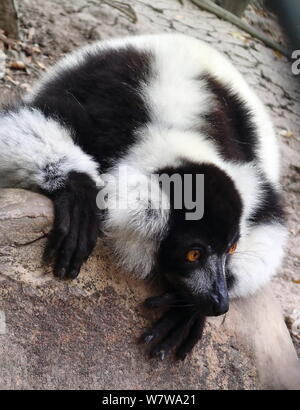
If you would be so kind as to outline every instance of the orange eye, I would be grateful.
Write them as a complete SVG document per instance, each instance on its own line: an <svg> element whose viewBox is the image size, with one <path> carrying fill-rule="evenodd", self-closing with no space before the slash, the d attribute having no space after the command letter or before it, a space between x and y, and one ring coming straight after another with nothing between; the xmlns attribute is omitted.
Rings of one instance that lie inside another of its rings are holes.
<svg viewBox="0 0 300 410"><path fill-rule="evenodd" d="M190 262L194 262L198 260L199 260L200 256L201 256L201 252L199 250L193 249L195 250L191 250L187 252L186 256L186 260Z"/></svg>
<svg viewBox="0 0 300 410"><path fill-rule="evenodd" d="M230 248L228 252L229 254L233 254L236 250L237 248L237 244L235 244L237 243L233 244Z"/></svg>

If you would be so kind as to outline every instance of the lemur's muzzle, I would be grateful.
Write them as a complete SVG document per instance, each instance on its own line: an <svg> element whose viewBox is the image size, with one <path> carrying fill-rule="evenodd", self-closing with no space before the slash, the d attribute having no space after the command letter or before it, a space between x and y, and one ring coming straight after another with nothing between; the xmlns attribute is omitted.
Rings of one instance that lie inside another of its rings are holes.
<svg viewBox="0 0 300 410"><path fill-rule="evenodd" d="M218 261L216 268L216 278L212 285L211 291L208 296L208 300L206 308L207 309L206 316L218 316L223 314L227 312L229 308L229 298L227 286L226 279L224 272L224 267L222 261Z"/></svg>

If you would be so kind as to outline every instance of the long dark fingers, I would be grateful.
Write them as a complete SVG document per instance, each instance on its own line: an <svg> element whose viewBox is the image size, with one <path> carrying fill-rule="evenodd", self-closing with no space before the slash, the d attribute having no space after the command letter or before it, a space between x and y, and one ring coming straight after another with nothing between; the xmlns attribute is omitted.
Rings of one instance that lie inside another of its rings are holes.
<svg viewBox="0 0 300 410"><path fill-rule="evenodd" d="M55 276L62 278L69 277L69 273L70 265L72 258L76 250L78 241L80 225L80 212L79 205L75 204L71 215L71 225L68 233L57 252L55 257L54 272Z"/></svg>
<svg viewBox="0 0 300 410"><path fill-rule="evenodd" d="M206 319L204 316L199 315L191 327L189 333L177 349L176 352L176 357L181 360L184 360L189 353L190 353L197 343L202 337Z"/></svg>
<svg viewBox="0 0 300 410"><path fill-rule="evenodd" d="M183 317L173 329L167 335L163 340L157 343L151 351L150 356L153 357L158 357L162 360L173 350L179 347L183 341L187 336L194 322L194 317L187 318Z"/></svg>
<svg viewBox="0 0 300 410"><path fill-rule="evenodd" d="M176 312L172 309L166 313L148 330L141 336L141 341L145 342L146 344L154 342L159 340L165 337L172 328L184 317L182 313L177 309Z"/></svg>
<svg viewBox="0 0 300 410"><path fill-rule="evenodd" d="M97 221L90 221L90 217L87 212L81 219L82 221L80 225L79 233L77 239L76 252L74 252L67 274L67 277L73 279L77 277L80 271L81 266L86 260L90 254L94 247L97 239L97 231L98 233L97 225Z"/></svg>
<svg viewBox="0 0 300 410"><path fill-rule="evenodd" d="M177 295L169 292L160 296L147 299L144 303L147 307L154 308L166 306L172 306L153 326L142 335L141 341L154 347L150 351L150 356L159 357L163 360L172 350L174 351L177 358L183 360L192 350L196 344L201 339L203 332L206 318L198 312L191 306L186 306L181 304L182 300L178 299Z"/></svg>
<svg viewBox="0 0 300 410"><path fill-rule="evenodd" d="M54 201L54 221L53 228L50 234L43 256L44 262L48 263L54 258L57 251L61 246L63 242L68 234L70 227L70 222L71 204L69 198L66 196L61 196L58 200Z"/></svg>
<svg viewBox="0 0 300 410"><path fill-rule="evenodd" d="M53 192L43 192L52 199L54 203L55 213L54 226L47 245L44 259L49 261L49 257L54 260L54 272L56 276L63 278L76 278L82 265L87 259L94 247L98 236L98 209L96 203L97 188L95 183L87 174L74 172L70 172L64 186Z"/></svg>

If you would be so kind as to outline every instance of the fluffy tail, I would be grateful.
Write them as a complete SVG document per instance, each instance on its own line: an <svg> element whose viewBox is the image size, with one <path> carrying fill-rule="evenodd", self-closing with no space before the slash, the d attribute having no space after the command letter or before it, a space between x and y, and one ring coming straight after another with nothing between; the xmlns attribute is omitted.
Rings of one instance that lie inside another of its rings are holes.
<svg viewBox="0 0 300 410"><path fill-rule="evenodd" d="M23 107L16 110L4 112L0 115L0 188L7 187L19 187L33 189L41 189L45 192L53 192L63 187L69 173L73 171L86 174L98 185L99 180L97 165L92 158L75 145L70 131L56 120L47 118L37 109Z"/></svg>

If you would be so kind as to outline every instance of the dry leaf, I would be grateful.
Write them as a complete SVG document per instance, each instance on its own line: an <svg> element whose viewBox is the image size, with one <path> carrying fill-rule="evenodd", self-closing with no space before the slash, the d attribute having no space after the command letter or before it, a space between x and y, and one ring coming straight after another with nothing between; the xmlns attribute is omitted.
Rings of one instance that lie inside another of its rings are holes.
<svg viewBox="0 0 300 410"><path fill-rule="evenodd" d="M293 279L292 282L296 284L300 284L300 280Z"/></svg>
<svg viewBox="0 0 300 410"><path fill-rule="evenodd" d="M291 138L295 136L294 135L292 131L286 130L282 130L280 133L280 135L287 138Z"/></svg>
<svg viewBox="0 0 300 410"><path fill-rule="evenodd" d="M242 34L243 33L237 32L229 32L230 35L238 39L240 39L244 41L247 41L251 38L250 37Z"/></svg>
<svg viewBox="0 0 300 410"><path fill-rule="evenodd" d="M273 52L278 59L282 59L284 57L282 53L281 52L277 50L273 50Z"/></svg>
<svg viewBox="0 0 300 410"><path fill-rule="evenodd" d="M35 63L40 67L38 68L40 68L44 70L46 70L46 66L42 63L40 62Z"/></svg>
<svg viewBox="0 0 300 410"><path fill-rule="evenodd" d="M16 70L26 70L26 64L25 66L24 62L20 61L13 61L9 64L9 68Z"/></svg>
<svg viewBox="0 0 300 410"><path fill-rule="evenodd" d="M41 48L40 50L39 46L36 45L32 47L32 52L37 53L37 54L41 53Z"/></svg>
<svg viewBox="0 0 300 410"><path fill-rule="evenodd" d="M30 29L29 27L28 34L28 41L30 41L30 43L35 35L35 28L31 27Z"/></svg>
<svg viewBox="0 0 300 410"><path fill-rule="evenodd" d="M42 53L41 52L40 48L37 46L31 46L25 45L23 48L28 55L31 55L35 53L38 54Z"/></svg>
<svg viewBox="0 0 300 410"><path fill-rule="evenodd" d="M13 78L8 75L6 75L5 78L6 81L8 81L17 86L20 84L19 82L14 80Z"/></svg>

